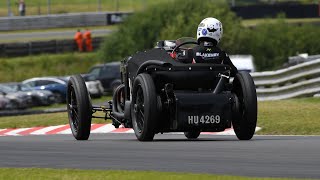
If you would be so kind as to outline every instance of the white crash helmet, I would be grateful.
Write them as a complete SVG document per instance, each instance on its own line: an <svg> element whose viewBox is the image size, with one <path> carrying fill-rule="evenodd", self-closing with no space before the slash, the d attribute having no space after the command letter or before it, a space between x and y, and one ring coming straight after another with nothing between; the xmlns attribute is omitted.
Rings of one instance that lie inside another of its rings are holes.
<svg viewBox="0 0 320 180"><path fill-rule="evenodd" d="M223 33L223 29L222 24L218 19L210 17L203 19L198 26L197 33L197 38L198 42L203 41L207 41L211 42L211 41L215 40L217 45L219 43L222 37Z"/></svg>

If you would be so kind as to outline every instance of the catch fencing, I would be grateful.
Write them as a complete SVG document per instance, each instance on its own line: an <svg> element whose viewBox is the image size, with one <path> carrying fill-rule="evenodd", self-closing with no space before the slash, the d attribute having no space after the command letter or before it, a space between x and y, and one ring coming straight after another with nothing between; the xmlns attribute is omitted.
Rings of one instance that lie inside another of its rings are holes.
<svg viewBox="0 0 320 180"><path fill-rule="evenodd" d="M275 71L259 72L251 73L255 83L257 92L258 100L262 101L269 100L278 100L290 98L299 97L312 96L320 92L320 59L315 60L299 64L288 68Z"/></svg>

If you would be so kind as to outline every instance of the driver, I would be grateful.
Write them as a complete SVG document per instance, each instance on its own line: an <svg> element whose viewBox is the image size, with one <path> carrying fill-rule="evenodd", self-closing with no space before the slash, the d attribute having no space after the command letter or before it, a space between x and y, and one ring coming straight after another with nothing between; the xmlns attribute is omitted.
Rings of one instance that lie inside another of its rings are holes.
<svg viewBox="0 0 320 180"><path fill-rule="evenodd" d="M206 63L225 64L229 65L231 68L231 76L235 76L235 75L238 71L236 67L235 67L227 54L218 47L217 46L221 39L223 34L223 30L222 23L217 19L210 17L203 19L198 26L197 33L197 40L199 45L193 48L193 62L191 63Z"/></svg>

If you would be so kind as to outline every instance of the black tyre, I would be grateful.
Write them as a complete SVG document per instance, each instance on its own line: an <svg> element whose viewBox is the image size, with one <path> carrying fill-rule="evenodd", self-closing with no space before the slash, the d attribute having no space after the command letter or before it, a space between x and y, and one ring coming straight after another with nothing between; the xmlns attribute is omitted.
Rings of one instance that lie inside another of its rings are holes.
<svg viewBox="0 0 320 180"><path fill-rule="evenodd" d="M152 141L154 137L158 114L157 105L157 98L155 86L152 77L148 74L143 73L138 75L135 79L133 85L132 102L131 106L132 120L133 128L136 136L139 141Z"/></svg>
<svg viewBox="0 0 320 180"><path fill-rule="evenodd" d="M112 81L111 88L112 93L113 95L115 91L120 84L121 86L121 81L114 81L113 83Z"/></svg>
<svg viewBox="0 0 320 180"><path fill-rule="evenodd" d="M233 83L233 92L236 96L237 101L235 111L233 115L233 119L232 122L234 130L239 140L250 140L254 135L257 122L257 98L255 86L254 82L250 74L246 72L239 72L235 77Z"/></svg>
<svg viewBox="0 0 320 180"><path fill-rule="evenodd" d="M115 110L120 113L124 113L125 99L125 94L124 89L125 91L124 87L125 88L124 84L122 84L118 86L115 90L113 96L113 106L115 106Z"/></svg>
<svg viewBox="0 0 320 180"><path fill-rule="evenodd" d="M199 136L201 132L199 131L192 131L188 132L184 132L184 135L189 139L197 139Z"/></svg>
<svg viewBox="0 0 320 180"><path fill-rule="evenodd" d="M80 75L74 75L76 76L71 76L68 83L67 94L67 108L68 112L69 122L73 136L78 140L86 140L88 139L90 134L92 114L92 110L91 99L87 90L85 83L83 79Z"/></svg>

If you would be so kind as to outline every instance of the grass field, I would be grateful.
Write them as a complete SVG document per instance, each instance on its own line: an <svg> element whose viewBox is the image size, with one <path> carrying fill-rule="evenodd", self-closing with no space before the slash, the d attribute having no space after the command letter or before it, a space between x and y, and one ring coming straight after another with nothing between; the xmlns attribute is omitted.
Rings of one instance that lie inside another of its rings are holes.
<svg viewBox="0 0 320 180"><path fill-rule="evenodd" d="M99 10L99 5L98 0L70 0L66 1L62 0L50 0L51 4L50 5L50 14L72 13L77 12L86 12L107 11L133 11L140 10L148 6L156 4L160 2L169 2L173 0L101 0L100 8ZM44 15L48 14L48 0L26 0L26 15ZM0 16L8 16L8 5L6 0L2 0L0 3ZM11 4L11 10L14 16L18 16L19 14L18 9L18 5L15 3L19 0L10 0Z"/></svg>
<svg viewBox="0 0 320 180"><path fill-rule="evenodd" d="M149 6L162 2L166 3L174 0L100 0L100 6L99 5L99 0L70 0L66 1L62 0L49 0L51 1L43 0L26 0L26 15L39 15L48 14L49 10L51 14L56 14L78 12L83 12L106 11L131 11L140 10ZM2 0L0 3L0 16L8 16L8 5L6 0ZM258 2L271 2L268 0L254 0L256 1L248 0L237 0L235 5L243 5L254 4ZM19 0L9 0L10 4L11 13L16 16L19 15L18 9L18 5L15 3ZM304 3L317 3L317 0L294 0ZM277 0L277 2L283 2L289 0ZM50 2L50 6L48 6L48 2ZM232 0L225 0L229 2Z"/></svg>
<svg viewBox="0 0 320 180"><path fill-rule="evenodd" d="M30 78L42 76L58 76L69 75L88 72L89 68L94 65L103 62L96 59L96 53L68 53L64 54L56 54L50 55L46 54L34 56L19 57L13 58L0 58L0 82L18 82Z"/></svg>
<svg viewBox="0 0 320 180"><path fill-rule="evenodd" d="M320 123L319 119L320 115L320 98L304 98L302 99L296 99L277 101L273 101L259 102L258 105L259 112L258 115L258 126L263 128L257 134L264 135L320 135ZM0 117L0 128L10 128L27 127L40 126L59 125L68 123L67 117L67 113L52 113L54 114L30 115L21 116L5 117ZM93 123L104 123L104 120L94 120Z"/></svg>
<svg viewBox="0 0 320 180"><path fill-rule="evenodd" d="M264 178L233 176L217 175L203 174L181 173L158 172L152 171L121 171L99 170L72 170L66 169L62 170L52 169L38 169L34 168L26 169L11 168L11 169L6 168L2 168L0 171L0 179L4 179L8 180L13 179L29 179L36 180L34 179L63 180L70 180L93 179L108 179L121 180L125 179L132 180L161 180L165 179L184 180L205 180L209 179L220 180L235 180L233 179L242 180L295 180L291 178Z"/></svg>
<svg viewBox="0 0 320 180"><path fill-rule="evenodd" d="M320 135L320 98L303 98L301 99L294 99L278 101L259 102L259 114L258 125L264 129L257 134L278 135Z"/></svg>

